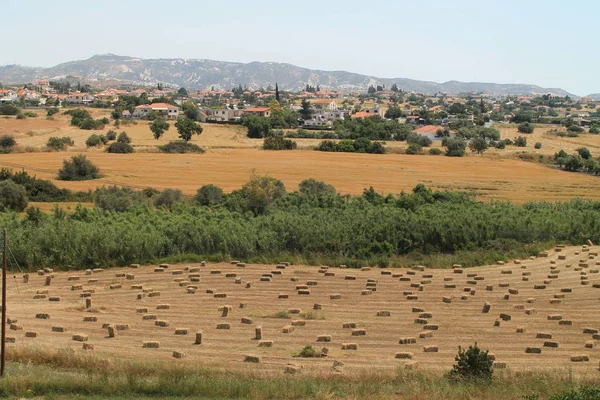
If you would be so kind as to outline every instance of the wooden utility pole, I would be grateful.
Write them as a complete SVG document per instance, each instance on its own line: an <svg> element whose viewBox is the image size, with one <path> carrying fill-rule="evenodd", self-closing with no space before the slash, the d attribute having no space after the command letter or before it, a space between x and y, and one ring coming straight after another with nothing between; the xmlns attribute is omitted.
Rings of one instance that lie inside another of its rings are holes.
<svg viewBox="0 0 600 400"><path fill-rule="evenodd" d="M5 373L5 363L6 355L5 351L6 337L6 298L7 276L7 254L7 234L6 229L3 229L3 249L2 256L3 260L2 269L2 294L1 298L2 306L2 314L0 346L0 377L4 377Z"/></svg>

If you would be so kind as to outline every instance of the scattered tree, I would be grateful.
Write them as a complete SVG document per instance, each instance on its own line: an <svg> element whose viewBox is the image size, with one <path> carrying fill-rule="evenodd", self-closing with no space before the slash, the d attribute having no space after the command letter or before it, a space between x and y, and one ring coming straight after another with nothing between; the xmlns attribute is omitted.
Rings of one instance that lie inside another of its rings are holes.
<svg viewBox="0 0 600 400"><path fill-rule="evenodd" d="M483 138L479 137L472 139L470 143L469 142L469 147L471 151L478 154L482 154L488 149L488 145L487 141Z"/></svg>
<svg viewBox="0 0 600 400"><path fill-rule="evenodd" d="M156 118L150 125L150 129L153 133L154 137L156 140L160 139L165 132L169 130L170 126L170 125L165 119L161 118Z"/></svg>
<svg viewBox="0 0 600 400"><path fill-rule="evenodd" d="M180 139L184 140L186 143L190 141L194 135L199 135L203 132L203 128L197 123L189 119L181 118L175 123L175 127L176 127L179 134Z"/></svg>
<svg viewBox="0 0 600 400"><path fill-rule="evenodd" d="M58 172L58 180L74 181L97 179L101 177L99 168L94 165L87 159L85 155L75 155L69 160L63 160L63 167Z"/></svg>
<svg viewBox="0 0 600 400"><path fill-rule="evenodd" d="M127 132L123 131L118 135L117 141L118 143L129 144L131 143L131 139L130 138L126 133Z"/></svg>
<svg viewBox="0 0 600 400"><path fill-rule="evenodd" d="M527 140L525 137L519 136L514 141L514 145L518 147L526 147L527 145Z"/></svg>
<svg viewBox="0 0 600 400"><path fill-rule="evenodd" d="M533 133L535 127L534 126L534 125L528 122L523 122L518 126L518 130L519 132L528 134Z"/></svg>
<svg viewBox="0 0 600 400"><path fill-rule="evenodd" d="M271 128L271 124L268 118L257 116L252 115L245 118L243 122L244 126L248 127L248 134L247 134L249 138L262 138L267 137Z"/></svg>
<svg viewBox="0 0 600 400"><path fill-rule="evenodd" d="M453 139L448 139L443 143L446 148L446 156L453 157L460 157L464 156L467 145L465 141L459 138Z"/></svg>

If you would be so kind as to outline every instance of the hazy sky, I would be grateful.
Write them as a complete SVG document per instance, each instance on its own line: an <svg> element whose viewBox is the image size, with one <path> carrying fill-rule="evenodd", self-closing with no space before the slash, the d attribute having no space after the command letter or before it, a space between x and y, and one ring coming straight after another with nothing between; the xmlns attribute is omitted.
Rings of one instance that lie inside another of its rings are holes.
<svg viewBox="0 0 600 400"><path fill-rule="evenodd" d="M599 0L441 0L319 1L231 0L227 1L169 0L27 0L23 1L1 1L3 38L0 64L19 64L31 66L51 66L62 62L88 58L95 54L110 53L147 58L205 58L226 61L277 61L314 69L343 70L387 78L400 77L441 82L449 80L536 84L545 87L560 87L578 95L600 92L600 54L598 50L600 6Z"/></svg>

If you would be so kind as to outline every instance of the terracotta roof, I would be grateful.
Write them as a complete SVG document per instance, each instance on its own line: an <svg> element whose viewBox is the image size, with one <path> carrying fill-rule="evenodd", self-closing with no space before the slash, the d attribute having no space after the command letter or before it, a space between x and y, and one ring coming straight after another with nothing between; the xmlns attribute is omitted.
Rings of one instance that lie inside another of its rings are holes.
<svg viewBox="0 0 600 400"><path fill-rule="evenodd" d="M328 105L332 103L333 101L334 100L326 99L314 99L316 100L311 100L310 102L316 105Z"/></svg>
<svg viewBox="0 0 600 400"><path fill-rule="evenodd" d="M351 114L351 118L367 118L372 117L379 114L368 113L366 112L358 112L352 115Z"/></svg>
<svg viewBox="0 0 600 400"><path fill-rule="evenodd" d="M414 130L415 133L423 134L427 134L436 133L439 129L444 130L444 126L427 125L426 126L420 127Z"/></svg>
<svg viewBox="0 0 600 400"><path fill-rule="evenodd" d="M136 106L135 109L147 108L151 108L152 110L159 109L178 109L179 107L174 106L170 104L164 103L152 103L154 104Z"/></svg>
<svg viewBox="0 0 600 400"><path fill-rule="evenodd" d="M270 111L270 108L266 107L256 107L252 108L248 108L243 111L250 112L265 112Z"/></svg>

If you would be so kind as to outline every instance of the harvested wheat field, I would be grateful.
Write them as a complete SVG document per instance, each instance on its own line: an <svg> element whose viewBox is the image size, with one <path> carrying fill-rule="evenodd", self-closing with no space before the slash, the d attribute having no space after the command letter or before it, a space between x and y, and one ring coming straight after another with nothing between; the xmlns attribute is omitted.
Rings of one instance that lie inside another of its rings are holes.
<svg viewBox="0 0 600 400"><path fill-rule="evenodd" d="M98 186L116 184L141 188L150 186L160 189L169 187L181 189L186 195L193 195L203 184L215 184L227 191L238 189L250 179L252 173L267 174L282 180L288 190L296 190L299 183L309 177L334 185L340 193L360 194L366 188L373 186L378 192L399 194L402 190L409 191L419 183L435 189L474 192L483 200L510 200L520 203L532 200L561 200L579 197L590 199L600 199L600 189L597 178L589 175L567 172L513 159L498 159L491 157L471 157L455 158L439 156L415 156L391 154L384 155L328 153L312 151L274 151L231 149L215 149L203 154L149 154L139 153L122 155L101 153L87 153L88 158L101 169L104 179L74 182L54 181L58 186L76 190L89 190ZM0 167L19 169L23 168L43 179L54 179L64 160L77 153L34 153L0 155Z"/></svg>
<svg viewBox="0 0 600 400"><path fill-rule="evenodd" d="M250 367L270 371L283 371L288 362L313 371L331 369L332 361L341 362L348 371L366 369L373 365L389 370L409 364L436 371L449 370L459 345L466 346L475 342L495 355L495 366L499 369L538 371L569 367L578 376L597 376L600 356L596 347L600 340L600 315L597 311L600 300L599 247L566 247L559 247L532 259L470 269L434 270L420 268L384 270L376 268L359 270L288 265L255 265L234 263L149 266L65 272L40 271L25 278L20 274L11 277L9 284L9 351L32 346L51 349L72 348L78 352L125 359L179 360L184 363L231 369ZM294 357L308 344L325 357L308 358Z"/></svg>
<svg viewBox="0 0 600 400"><path fill-rule="evenodd" d="M112 129L118 133L124 131L132 140L132 145L139 151L157 152L156 146L164 145L170 141L178 140L177 131L174 125L174 121L169 121L171 127L159 140L155 140L149 126L149 122L141 120L130 124L124 124L117 128L109 124L102 130L83 130L70 125L71 116L56 114L53 120L47 120L42 117L19 120L14 118L0 119L0 135L8 134L14 137L19 147L24 150L44 150L49 138L68 136L73 139L74 145L70 150L75 151L103 151L103 149L86 149L85 142L88 137L93 134L104 134ZM249 148L262 146L262 140L258 141L247 138L245 128L238 125L201 124L204 130L202 134L193 138L191 142L205 148ZM94 109L85 108L96 118L109 117L109 110ZM46 115L40 111L38 115Z"/></svg>

